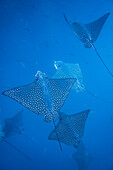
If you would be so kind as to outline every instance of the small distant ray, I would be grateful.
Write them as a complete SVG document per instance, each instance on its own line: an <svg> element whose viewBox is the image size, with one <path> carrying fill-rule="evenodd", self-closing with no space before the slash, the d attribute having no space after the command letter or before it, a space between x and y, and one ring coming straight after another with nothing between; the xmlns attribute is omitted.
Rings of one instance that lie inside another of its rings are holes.
<svg viewBox="0 0 113 170"><path fill-rule="evenodd" d="M4 123L5 123L4 128L2 128L2 124L0 124L0 142L4 142L8 144L9 145L18 152L26 158L30 160L30 158L19 149L17 147L6 140L8 137L18 134L22 134L23 132L23 123L22 116L23 110L21 110L21 111L11 118L10 119L6 119Z"/></svg>
<svg viewBox="0 0 113 170"><path fill-rule="evenodd" d="M33 142L34 139L26 135L24 131L23 120L23 110L21 110L21 111L16 114L16 115L11 118L9 118L4 120L4 127L2 131L3 131L5 139L6 138L16 135L20 135L23 134L26 138L27 139L32 142Z"/></svg>
<svg viewBox="0 0 113 170"><path fill-rule="evenodd" d="M77 150L72 156L73 159L76 160L78 167L79 170L87 170L91 161L92 161L92 156L91 155L84 146L84 145L81 141L81 143Z"/></svg>
<svg viewBox="0 0 113 170"><path fill-rule="evenodd" d="M2 94L3 94L15 100L36 114L44 116L44 120L47 122L49 122L53 121L54 127L56 128L55 122L58 118L58 113L59 111L62 107L68 95L70 90L74 83L75 83L76 79L50 79L43 73L39 71L38 71L36 75L35 76L35 81L32 83L28 84L24 86L17 87L3 92ZM56 131L57 139L58 139L61 150L62 150L58 135Z"/></svg>
<svg viewBox="0 0 113 170"><path fill-rule="evenodd" d="M23 125L23 110L21 110L21 111L11 118L7 119L5 119L5 125L3 129L4 135L5 133L5 138L12 136L16 134L22 134L24 130Z"/></svg>
<svg viewBox="0 0 113 170"><path fill-rule="evenodd" d="M52 77L53 78L59 79L60 77L60 79L64 78L62 79L67 78L75 78L77 79L72 88L73 89L77 90L76 91L76 92L80 92L85 91L87 94L92 96L96 98L96 99L101 101L107 103L113 104L113 102L111 101L109 101L100 97L95 94L94 94L86 89L83 83L83 78L81 70L79 64L67 63L62 62L64 61L56 61L55 60L54 65L57 71L56 72Z"/></svg>
<svg viewBox="0 0 113 170"><path fill-rule="evenodd" d="M93 47L93 48L101 61L111 76L112 78L113 76L113 75L109 69L104 62L97 50L93 43L97 40L98 37L105 22L110 14L111 13L107 13L95 21L91 23L87 24L83 24L74 22L75 23L70 24L65 15L64 13L64 17L66 21L70 26L75 34L84 44L85 48L89 48Z"/></svg>
<svg viewBox="0 0 113 170"><path fill-rule="evenodd" d="M56 129L54 129L51 133L48 138L50 140L59 140L57 139L56 130L60 141L60 142L65 143L65 144L74 146L76 148L80 145L81 141L81 139L84 133L85 123L90 110L85 110L85 111L75 114L71 115L67 115L63 113L60 112L59 115L59 119L60 119L57 125L56 124Z"/></svg>

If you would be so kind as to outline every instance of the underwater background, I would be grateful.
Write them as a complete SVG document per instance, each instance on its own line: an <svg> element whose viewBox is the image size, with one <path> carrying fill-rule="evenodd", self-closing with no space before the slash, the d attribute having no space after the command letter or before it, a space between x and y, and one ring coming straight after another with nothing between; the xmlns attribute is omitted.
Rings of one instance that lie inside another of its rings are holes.
<svg viewBox="0 0 113 170"><path fill-rule="evenodd" d="M88 151L92 156L92 160L89 165L88 170L113 170L113 80L108 73L96 54L93 48L84 48L84 44L75 36L70 28L67 24L62 13L65 13L70 23L75 22L88 23L97 19L109 11L111 13L102 29L102 30L96 42L94 43L104 61L113 74L113 0L62 0L0 0L0 122L3 123L6 118L12 117L18 112L23 109L23 121L25 134L12 136L6 140L10 142L32 159L28 160L10 146L3 142L0 143L0 170L47 170L78 170L77 163L71 156L76 150L74 147L62 144L63 151L61 152L59 148L58 142L48 140L48 136L53 129L53 124L44 122L42 117L37 115L22 106L16 102L2 95L2 91L15 87L27 84L34 81L36 72L39 70L45 73L48 77L52 77L56 71L54 65L54 61L62 61L66 63L79 63L83 77L83 83L86 89L106 101L99 100L83 91L78 93L72 89L61 110L67 114L72 114L80 112L86 109L91 109L86 123L83 141Z"/></svg>

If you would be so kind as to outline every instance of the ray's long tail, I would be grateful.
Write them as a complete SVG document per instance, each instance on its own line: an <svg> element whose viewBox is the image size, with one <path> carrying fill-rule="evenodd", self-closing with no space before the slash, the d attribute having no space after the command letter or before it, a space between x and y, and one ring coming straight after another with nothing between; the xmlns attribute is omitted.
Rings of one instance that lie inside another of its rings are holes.
<svg viewBox="0 0 113 170"><path fill-rule="evenodd" d="M17 148L17 147L5 140L2 140L13 148L19 153L29 160L31 160L31 158L29 157Z"/></svg>
<svg viewBox="0 0 113 170"><path fill-rule="evenodd" d="M57 137L59 144L61 152L62 150L62 148L60 140L58 135L57 130L54 119L53 118L53 122L56 132Z"/></svg>
<svg viewBox="0 0 113 170"><path fill-rule="evenodd" d="M98 52L96 48L93 43L91 44L96 53L103 64L109 73L112 78L113 76L113 75L109 69L106 65L101 57Z"/></svg>
<svg viewBox="0 0 113 170"><path fill-rule="evenodd" d="M92 96L98 100L103 101L101 102L113 104L113 102L111 101L106 100L96 95L85 89L84 90L85 92L91 96Z"/></svg>

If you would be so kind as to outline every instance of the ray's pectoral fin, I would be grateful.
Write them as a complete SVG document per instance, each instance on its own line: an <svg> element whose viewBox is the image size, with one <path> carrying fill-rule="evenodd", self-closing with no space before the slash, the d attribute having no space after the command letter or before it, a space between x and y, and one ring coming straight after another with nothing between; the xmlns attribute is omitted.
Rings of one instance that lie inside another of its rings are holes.
<svg viewBox="0 0 113 170"><path fill-rule="evenodd" d="M98 37L105 22L110 14L111 13L108 13L106 14L95 21L91 23L87 24L85 24L86 27L89 33L90 33L91 39L92 42L96 41Z"/></svg>
<svg viewBox="0 0 113 170"><path fill-rule="evenodd" d="M9 90L4 91L2 94L11 98L21 104L25 107L32 111L33 112L39 115L45 116L44 115L49 113L48 108L48 106L45 100L41 86L39 81L37 80L29 84L22 86L14 88L13 88ZM48 79L49 92L51 96L51 100L53 109L54 112L58 112L60 110L64 103L68 95L71 88L75 82L77 80L74 78L72 79Z"/></svg>
<svg viewBox="0 0 113 170"><path fill-rule="evenodd" d="M77 137L82 138L82 137L84 133L85 126L86 120L90 111L90 109L83 111L76 114L72 115L69 116L71 124L71 126L73 130Z"/></svg>
<svg viewBox="0 0 113 170"><path fill-rule="evenodd" d="M49 79L50 93L52 97L52 104L54 112L59 112L59 111L62 107L70 91L76 80L76 78L68 78L64 79Z"/></svg>

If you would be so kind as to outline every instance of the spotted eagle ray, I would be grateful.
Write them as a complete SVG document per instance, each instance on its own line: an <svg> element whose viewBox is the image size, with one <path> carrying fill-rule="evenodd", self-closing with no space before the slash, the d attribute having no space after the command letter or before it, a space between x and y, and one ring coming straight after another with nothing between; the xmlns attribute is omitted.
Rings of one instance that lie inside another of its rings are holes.
<svg viewBox="0 0 113 170"><path fill-rule="evenodd" d="M81 70L79 64L67 63L62 62L64 61L56 61L55 60L54 65L57 71L56 72L52 77L53 78L58 78L56 79L61 78L75 78L77 79L72 88L76 90L76 92L78 92L83 91L85 87L84 88L83 82L83 78Z"/></svg>
<svg viewBox="0 0 113 170"><path fill-rule="evenodd" d="M22 134L24 129L23 126L23 122L22 118L23 110L21 110L21 111L11 118L5 119L4 124L5 122L5 125L3 129L4 135L5 133L5 138L7 138L16 134Z"/></svg>
<svg viewBox="0 0 113 170"><path fill-rule="evenodd" d="M59 137L60 142L65 143L65 144L74 146L76 148L80 145L81 141L81 139L84 133L85 123L90 110L86 110L84 111L83 111L79 113L71 115L67 115L64 113L59 112L59 120L58 124L57 124L55 129L51 132L48 138L50 140L59 140L57 139L56 130Z"/></svg>
<svg viewBox="0 0 113 170"><path fill-rule="evenodd" d="M75 22L71 24L70 24L65 15L64 13L64 17L66 21L70 26L77 37L84 43L84 47L86 48L90 48L93 47L93 48L101 61L111 76L113 77L112 73L111 72L107 66L106 65L102 58L98 52L95 46L94 47L94 43L97 39L105 22L110 14L111 13L107 13L95 21L87 24L84 24Z"/></svg>
<svg viewBox="0 0 113 170"><path fill-rule="evenodd" d="M18 134L22 134L23 132L23 125L22 116L23 110L21 110L21 111L16 114L16 115L11 118L5 119L4 123L5 124L3 129L2 127L2 124L0 124L0 141L3 142L7 143L9 145L22 155L28 159L30 160L30 158L16 147L16 146L7 141L6 139L11 136Z"/></svg>
<svg viewBox="0 0 113 170"><path fill-rule="evenodd" d="M67 63L62 62L64 61L56 61L55 60L54 65L57 71L55 73L52 77L53 78L58 78L56 79L61 78L59 79L64 78L75 78L77 79L72 88L73 89L75 89L77 93L78 92L84 91L88 94L103 102L104 102L108 103L113 104L113 102L111 101L106 100L94 94L85 88L84 84L83 83L83 78L81 70L79 64Z"/></svg>
<svg viewBox="0 0 113 170"><path fill-rule="evenodd" d="M11 118L5 119L4 122L5 125L4 126L3 131L5 135L5 138L7 138L14 135L18 134L19 135L23 134L30 142L33 142L33 139L32 139L24 133L23 120L23 110L21 110L21 111L16 114L16 115Z"/></svg>
<svg viewBox="0 0 113 170"><path fill-rule="evenodd" d="M87 170L91 161L92 161L92 157L90 153L88 152L83 143L82 141L80 145L77 149L77 150L72 156L73 159L76 160L78 167L79 170Z"/></svg>
<svg viewBox="0 0 113 170"><path fill-rule="evenodd" d="M39 71L38 71L36 75L35 76L35 81L29 84L11 89L3 92L2 94L3 94L15 100L36 114L44 116L44 120L47 122L49 122L53 121L54 127L56 128L55 122L58 118L58 113L59 111L62 107L68 95L71 88L75 82L76 80L75 78L71 79L50 79L46 77L46 75ZM58 135L57 134L57 130L56 132L57 137L60 147L61 151L62 150Z"/></svg>

